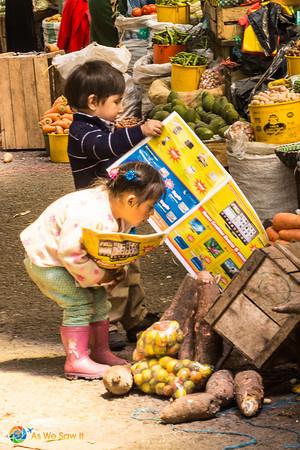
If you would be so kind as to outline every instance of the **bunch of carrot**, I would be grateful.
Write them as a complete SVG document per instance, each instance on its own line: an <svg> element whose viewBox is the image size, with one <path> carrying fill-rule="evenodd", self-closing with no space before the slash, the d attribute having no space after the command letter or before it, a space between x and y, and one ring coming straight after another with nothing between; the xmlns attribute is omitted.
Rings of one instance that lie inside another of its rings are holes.
<svg viewBox="0 0 300 450"><path fill-rule="evenodd" d="M285 243L293 241L300 241L300 215L292 213L278 213L273 217L272 222L272 226L269 226L266 230L269 240L273 243L277 241L281 243Z"/></svg>
<svg viewBox="0 0 300 450"><path fill-rule="evenodd" d="M68 134L70 126L73 120L73 114L71 109L67 101L66 97L60 95L55 101L50 109L44 113L39 123L40 126L44 134L51 134L49 133L58 134Z"/></svg>

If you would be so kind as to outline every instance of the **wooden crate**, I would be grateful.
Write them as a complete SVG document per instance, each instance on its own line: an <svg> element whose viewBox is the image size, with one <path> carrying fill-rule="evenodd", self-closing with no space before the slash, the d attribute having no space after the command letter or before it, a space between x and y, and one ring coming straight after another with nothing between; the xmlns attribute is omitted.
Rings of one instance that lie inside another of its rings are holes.
<svg viewBox="0 0 300 450"><path fill-rule="evenodd" d="M226 141L225 139L222 139L218 140L204 141L205 144L208 148L223 166L223 167L227 168L228 167L227 156L227 148Z"/></svg>
<svg viewBox="0 0 300 450"><path fill-rule="evenodd" d="M33 54L30 53L18 55L14 53L10 53L0 54L0 94L2 106L0 114L2 145L2 149L36 149L45 147L43 136L38 124L39 121L44 112L50 108L53 100L58 94L53 86L54 68L49 70L53 56L60 52L49 53Z"/></svg>
<svg viewBox="0 0 300 450"><path fill-rule="evenodd" d="M272 311L272 307L287 302L296 302L300 297L300 243L294 243L283 246L278 245L256 250L243 266L240 272L232 281L226 290L220 296L208 313L205 319L218 333L231 343L249 360L257 367L261 367L290 334L300 320L300 315L280 314Z"/></svg>
<svg viewBox="0 0 300 450"><path fill-rule="evenodd" d="M207 4L206 9L209 16L210 24L210 29L215 36L219 39L228 40L232 40L237 36L241 36L243 32L243 28L239 25L238 20L246 14L250 6L240 6L229 8L223 8Z"/></svg>

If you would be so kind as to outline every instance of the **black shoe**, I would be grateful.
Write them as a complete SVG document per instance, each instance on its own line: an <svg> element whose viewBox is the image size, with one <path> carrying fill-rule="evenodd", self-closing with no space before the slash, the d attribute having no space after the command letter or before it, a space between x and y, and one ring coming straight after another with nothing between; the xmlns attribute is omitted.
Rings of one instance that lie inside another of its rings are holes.
<svg viewBox="0 0 300 450"><path fill-rule="evenodd" d="M118 331L114 330L109 332L109 346L111 350L116 350L116 351L124 349L126 345L126 341L125 339Z"/></svg>
<svg viewBox="0 0 300 450"><path fill-rule="evenodd" d="M126 331L127 336L127 340L130 342L136 342L137 340L137 334L144 330L148 328L154 323L160 320L160 318L158 314L154 313L147 313L143 320L136 326Z"/></svg>

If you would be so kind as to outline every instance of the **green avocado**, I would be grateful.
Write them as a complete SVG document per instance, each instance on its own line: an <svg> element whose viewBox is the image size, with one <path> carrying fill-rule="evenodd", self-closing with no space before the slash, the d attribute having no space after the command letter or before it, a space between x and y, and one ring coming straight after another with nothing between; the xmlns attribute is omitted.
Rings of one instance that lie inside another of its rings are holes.
<svg viewBox="0 0 300 450"><path fill-rule="evenodd" d="M223 138L224 137L224 133L226 132L229 127L229 125L227 125L223 127L218 130L218 132L219 136Z"/></svg>
<svg viewBox="0 0 300 450"><path fill-rule="evenodd" d="M167 102L169 103L176 99L179 99L179 96L177 92L175 91L173 91L171 90L167 98Z"/></svg>
<svg viewBox="0 0 300 450"><path fill-rule="evenodd" d="M171 103L167 103L163 108L163 110L169 112L169 114L172 110L172 103L170 102Z"/></svg>
<svg viewBox="0 0 300 450"><path fill-rule="evenodd" d="M214 135L213 131L208 128L202 128L200 127L196 129L195 132L200 139L203 140L210 140L213 136Z"/></svg>
<svg viewBox="0 0 300 450"><path fill-rule="evenodd" d="M216 117L218 118L214 118L209 124L209 128L215 133L213 134L217 134L219 129L225 126L226 124L226 122L220 117Z"/></svg>
<svg viewBox="0 0 300 450"><path fill-rule="evenodd" d="M173 111L177 112L184 120L185 115L187 110L186 109L183 105L177 105L173 107Z"/></svg>
<svg viewBox="0 0 300 450"><path fill-rule="evenodd" d="M192 108L187 108L186 112L184 116L184 120L187 122L195 122L196 116L196 111Z"/></svg>
<svg viewBox="0 0 300 450"><path fill-rule="evenodd" d="M156 105L150 112L148 115L149 118L153 118L153 116L157 113L155 112L162 111L164 107L164 105Z"/></svg>
<svg viewBox="0 0 300 450"><path fill-rule="evenodd" d="M161 121L165 119L167 116L168 118L169 112L165 111L158 111L154 114L153 119Z"/></svg>
<svg viewBox="0 0 300 450"><path fill-rule="evenodd" d="M195 130L195 123L191 122L187 122L187 125L193 130Z"/></svg>
<svg viewBox="0 0 300 450"><path fill-rule="evenodd" d="M208 112L210 112L212 111L215 100L214 96L212 94L208 93L202 98L202 105L204 110Z"/></svg>

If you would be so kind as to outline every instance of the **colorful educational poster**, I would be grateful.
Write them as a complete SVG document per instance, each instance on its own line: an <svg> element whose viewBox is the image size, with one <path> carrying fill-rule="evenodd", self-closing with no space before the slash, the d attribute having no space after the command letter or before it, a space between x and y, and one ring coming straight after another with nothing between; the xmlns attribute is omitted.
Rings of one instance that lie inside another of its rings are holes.
<svg viewBox="0 0 300 450"><path fill-rule="evenodd" d="M225 288L254 250L263 247L267 244L267 237L263 227L255 211L229 174L178 114L174 112L163 121L164 125L162 136L155 138L147 138L114 164L113 167L130 160L139 160L149 163L159 171L165 183L167 191L165 196L156 204L154 214L149 221L157 232L165 231L168 235L166 242L175 255L193 276L203 269L208 270L214 275L221 288Z"/></svg>

